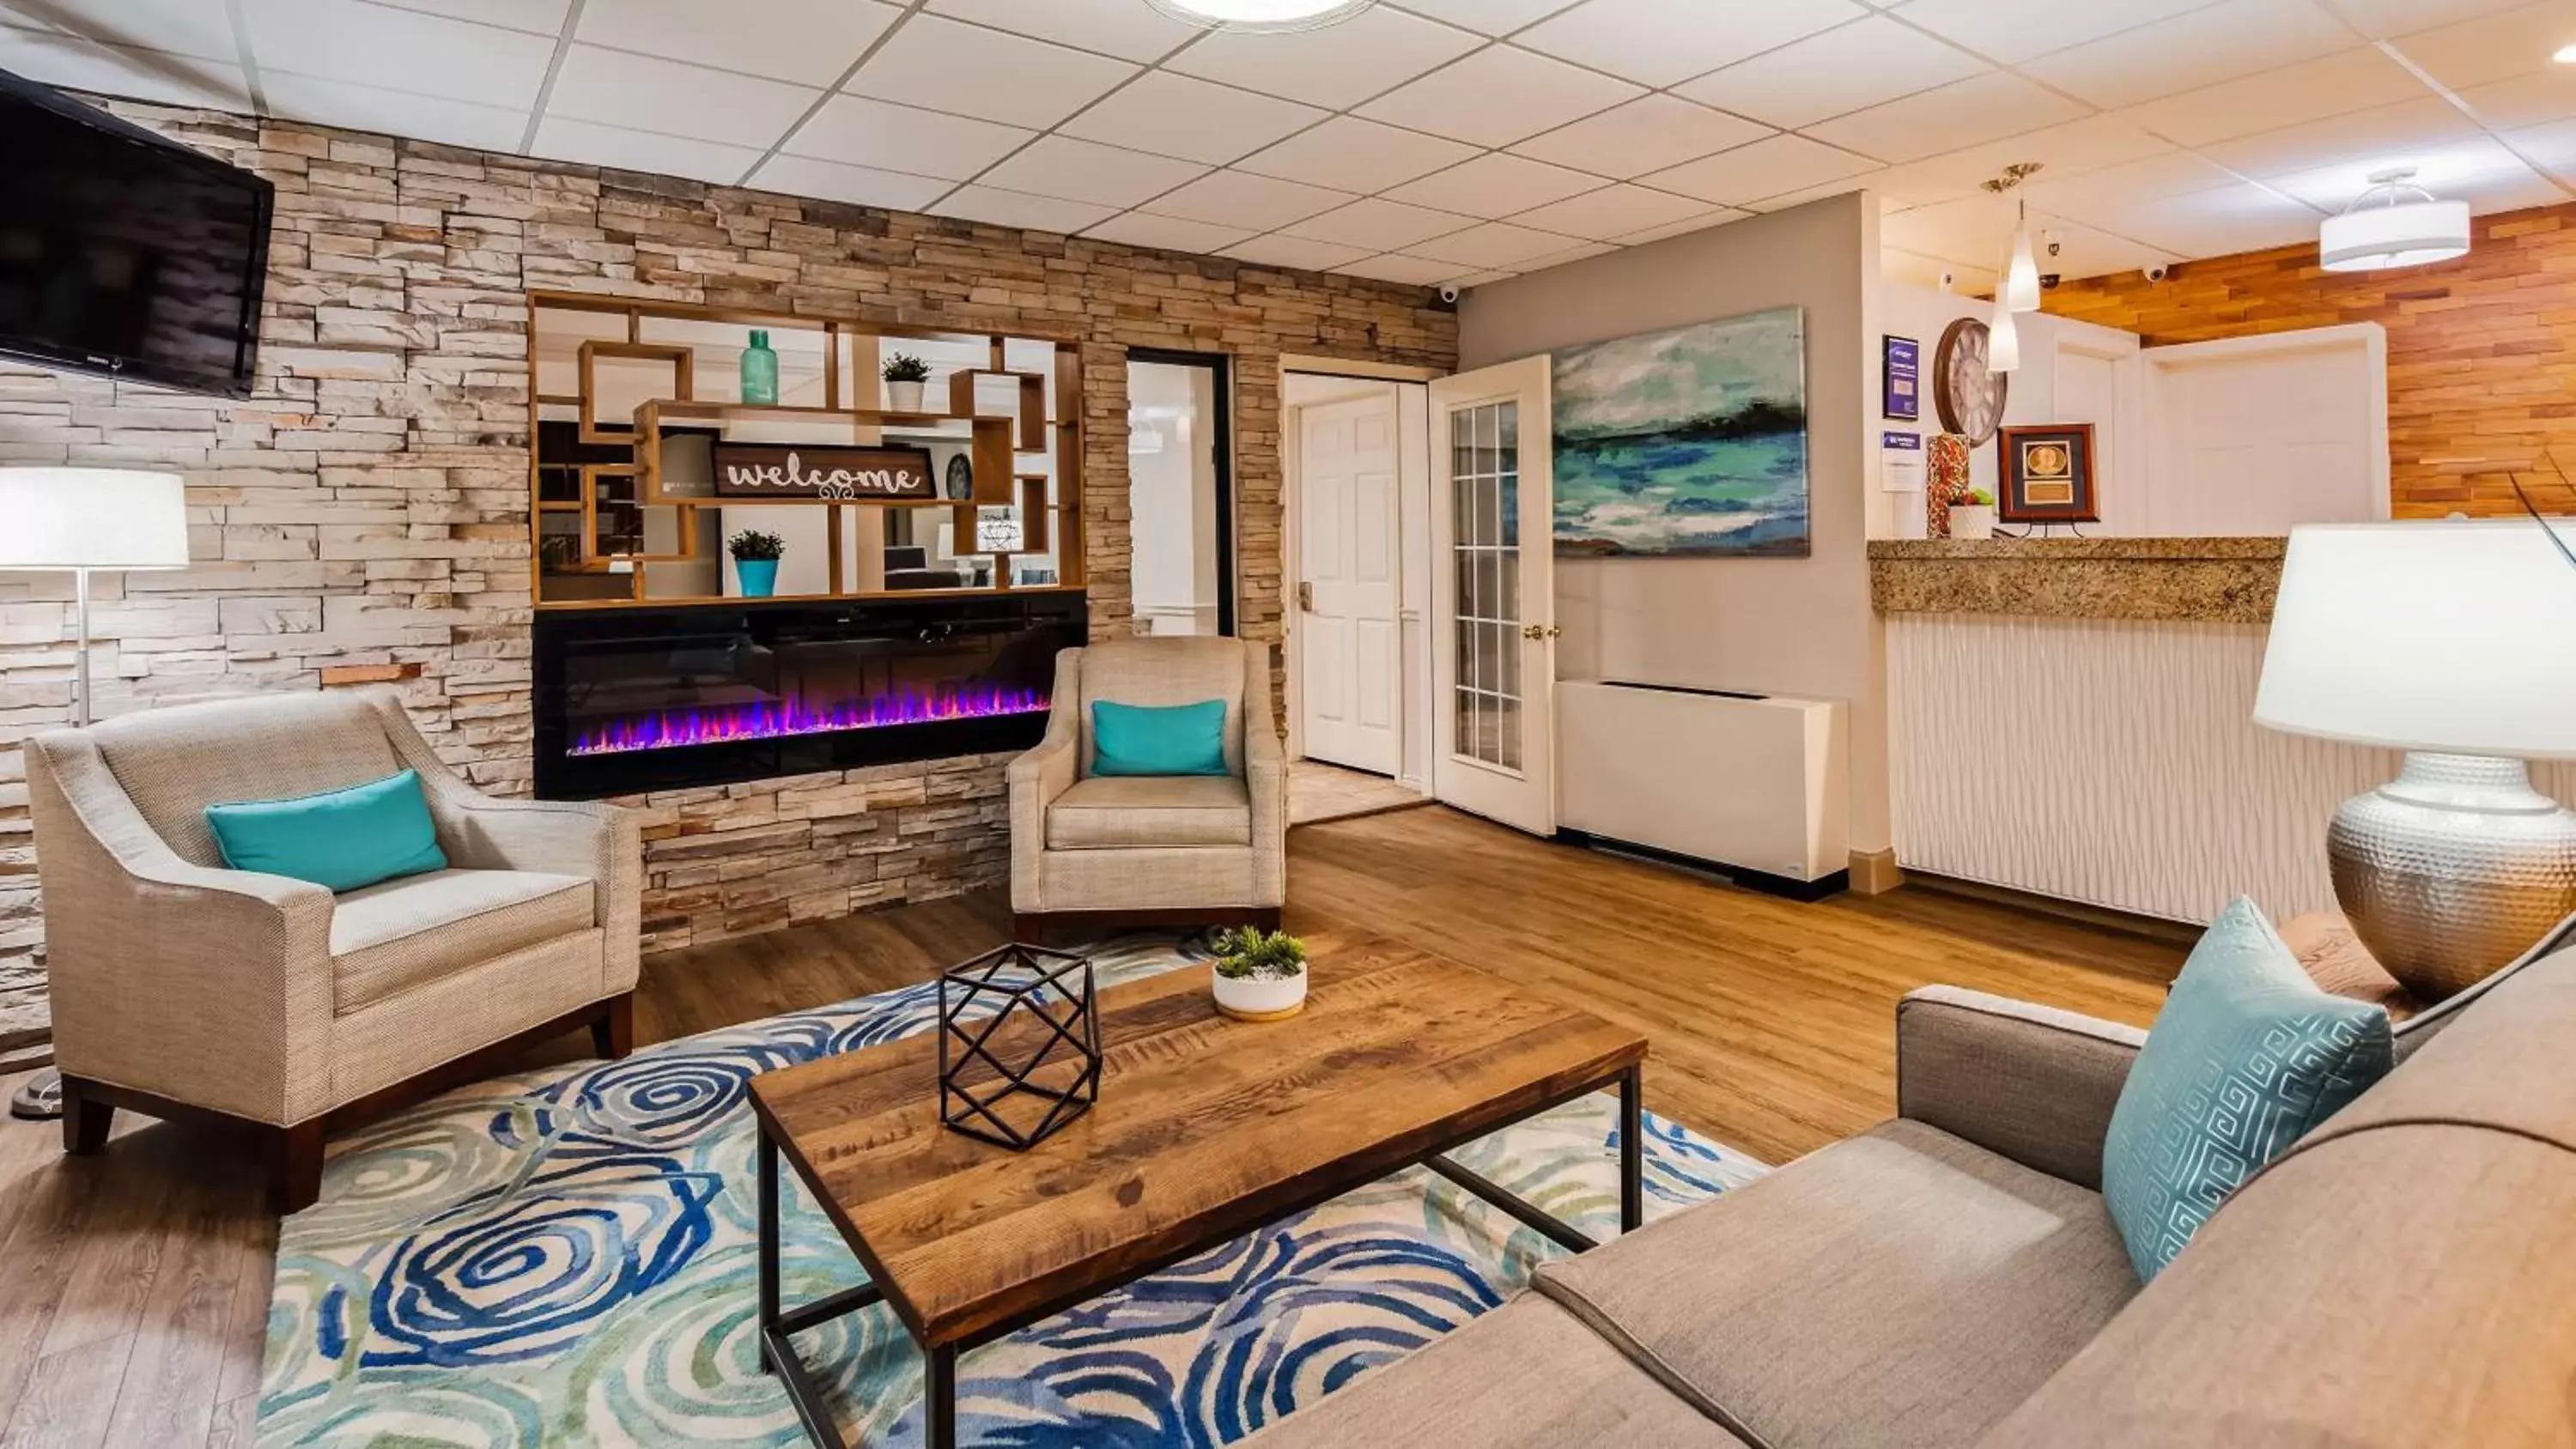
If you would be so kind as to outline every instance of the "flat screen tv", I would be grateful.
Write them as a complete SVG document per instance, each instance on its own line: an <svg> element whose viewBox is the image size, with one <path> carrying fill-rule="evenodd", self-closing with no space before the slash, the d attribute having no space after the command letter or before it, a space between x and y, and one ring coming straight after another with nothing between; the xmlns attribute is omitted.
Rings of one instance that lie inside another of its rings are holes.
<svg viewBox="0 0 2576 1449"><path fill-rule="evenodd" d="M12 74L0 72L0 266L0 351L51 366L240 398L251 392L274 194L271 183Z"/></svg>

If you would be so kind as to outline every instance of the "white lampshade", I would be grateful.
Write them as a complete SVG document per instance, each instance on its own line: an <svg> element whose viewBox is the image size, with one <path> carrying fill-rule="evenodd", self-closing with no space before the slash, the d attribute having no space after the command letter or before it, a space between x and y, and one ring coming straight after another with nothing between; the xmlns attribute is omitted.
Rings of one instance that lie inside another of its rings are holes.
<svg viewBox="0 0 2576 1449"><path fill-rule="evenodd" d="M1989 329L1987 356L1988 373L2000 374L2014 372L2020 364L2017 324L2007 296L1999 295Z"/></svg>
<svg viewBox="0 0 2576 1449"><path fill-rule="evenodd" d="M2010 310L2016 312L2038 311L2042 304L2040 275L2035 260L2030 230L2025 222L2016 229L2001 294Z"/></svg>
<svg viewBox="0 0 2576 1449"><path fill-rule="evenodd" d="M2327 271L2364 271L2430 264L2459 257L2471 249L2470 211L2467 202L2426 199L2385 206L2363 206L2325 219L2320 226L2320 264Z"/></svg>
<svg viewBox="0 0 2576 1449"><path fill-rule="evenodd" d="M2533 759L2576 758L2576 569L2533 520L2307 525L2291 532L2254 713L2257 723L2284 731L2398 749ZM2576 526L2560 524L2561 533L2576 542Z"/></svg>
<svg viewBox="0 0 2576 1449"><path fill-rule="evenodd" d="M59 467L0 467L0 569L57 570L85 568L104 570L180 569L190 563L183 478L174 473Z"/></svg>

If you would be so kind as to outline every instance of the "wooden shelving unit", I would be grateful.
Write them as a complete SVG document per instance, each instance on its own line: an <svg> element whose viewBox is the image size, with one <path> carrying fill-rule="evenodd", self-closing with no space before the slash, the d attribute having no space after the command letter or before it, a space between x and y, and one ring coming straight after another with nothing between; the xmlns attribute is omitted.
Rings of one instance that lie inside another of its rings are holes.
<svg viewBox="0 0 2576 1449"><path fill-rule="evenodd" d="M540 609L654 606L723 601L721 543L705 510L821 510L829 592L778 596L783 602L1081 590L1081 377L1078 354L1061 338L952 331L574 293L536 292L529 302L532 590ZM962 447L973 485L966 498L852 501L724 496L666 465L669 440L684 434L779 445ZM864 551L855 579L847 563L872 540L885 540L892 512L946 509L958 560L990 559L990 582L951 589L870 588ZM933 343L949 365L944 410L896 411L877 406L876 363L889 342ZM798 362L795 401L760 405L712 395L706 379L728 377L737 345L753 328L769 331L774 349ZM1016 550L977 550L979 510L1012 507L1021 535ZM1053 558L1052 582L1014 582L1015 565L1030 558ZM984 412L995 378L1012 383L1012 412ZM1051 366L1026 365L1041 347ZM709 365L709 351L726 354L723 367Z"/></svg>

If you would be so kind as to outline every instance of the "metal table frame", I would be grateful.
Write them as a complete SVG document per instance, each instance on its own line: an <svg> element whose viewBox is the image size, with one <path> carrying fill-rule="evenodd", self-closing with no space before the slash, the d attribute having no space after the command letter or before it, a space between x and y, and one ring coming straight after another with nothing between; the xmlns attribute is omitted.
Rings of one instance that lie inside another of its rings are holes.
<svg viewBox="0 0 2576 1449"><path fill-rule="evenodd" d="M791 1310L781 1308L778 1144L765 1115L755 1114L758 1125L758 1322L762 1369L780 1377L811 1440L823 1449L848 1449L818 1386L793 1351L790 1336L886 1301L878 1280ZM1335 1181L1292 1203L1280 1217L1306 1211L1388 1174L1415 1166L1425 1167L1569 1250L1580 1252L1599 1246L1593 1239L1490 1180L1446 1158L1456 1147L1614 1086L1618 1089L1621 1232L1633 1232L1642 1225L1642 1064L1632 1064L1615 1073L1356 1182ZM1210 1241L1155 1259L1127 1273L952 1342L923 1345L925 1440L931 1449L955 1449L957 1364L960 1353L1003 1337L1216 1246ZM850 1245L874 1278L880 1278L873 1255L855 1240ZM906 1329L920 1344L921 1332L907 1320Z"/></svg>

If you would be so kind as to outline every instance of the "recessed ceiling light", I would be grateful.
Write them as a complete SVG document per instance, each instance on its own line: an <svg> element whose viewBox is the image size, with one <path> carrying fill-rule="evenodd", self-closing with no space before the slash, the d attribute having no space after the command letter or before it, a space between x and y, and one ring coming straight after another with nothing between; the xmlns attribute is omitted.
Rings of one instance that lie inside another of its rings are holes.
<svg viewBox="0 0 2576 1449"><path fill-rule="evenodd" d="M1146 0L1154 8L1177 19L1206 28L1249 33L1280 33L1313 29L1338 23L1372 7L1377 0Z"/></svg>
<svg viewBox="0 0 2576 1449"><path fill-rule="evenodd" d="M2560 46L2553 54L2552 60L2560 64L2576 64L2576 43Z"/></svg>

